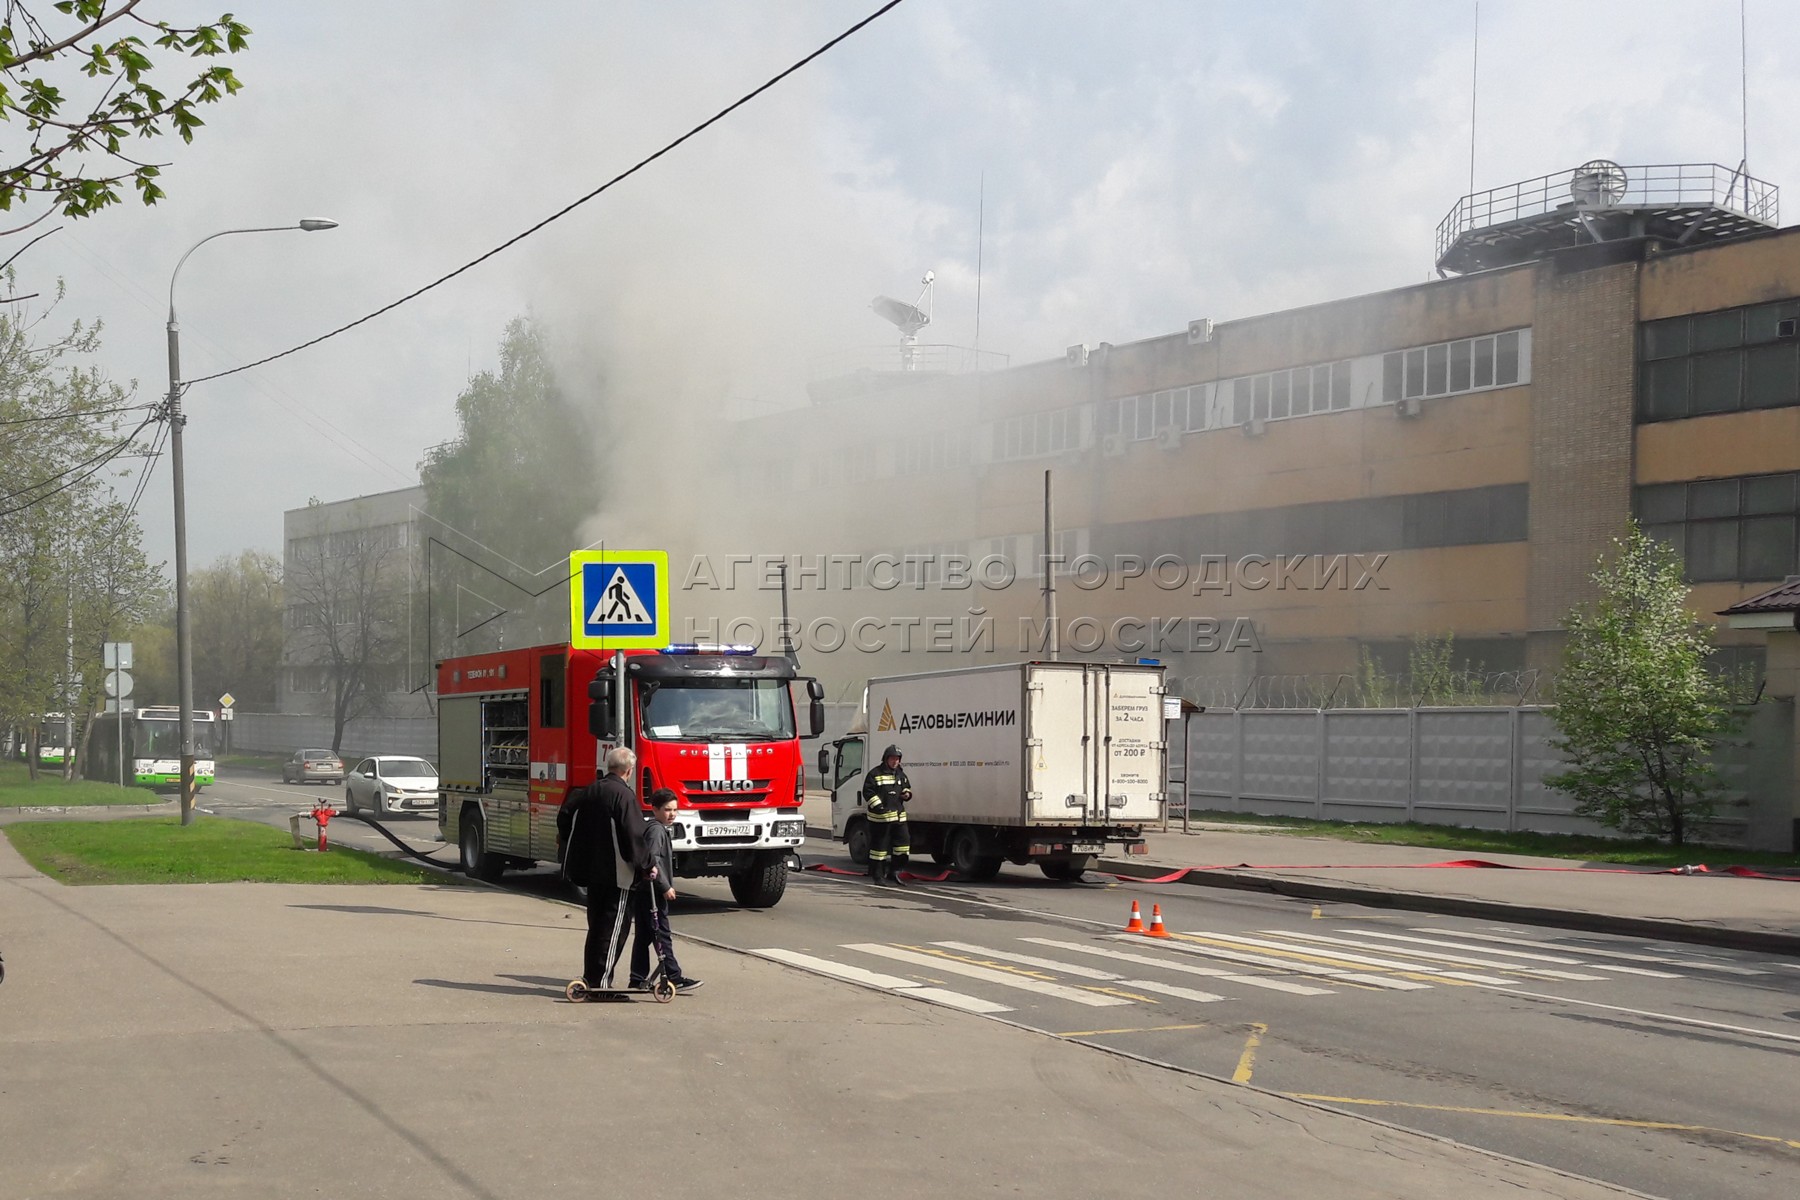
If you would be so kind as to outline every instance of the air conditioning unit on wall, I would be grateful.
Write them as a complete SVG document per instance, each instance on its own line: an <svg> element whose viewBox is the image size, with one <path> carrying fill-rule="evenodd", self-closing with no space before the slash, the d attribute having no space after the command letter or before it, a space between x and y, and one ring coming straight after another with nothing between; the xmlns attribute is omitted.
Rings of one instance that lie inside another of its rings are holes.
<svg viewBox="0 0 1800 1200"><path fill-rule="evenodd" d="M1066 362L1069 367L1081 367L1087 365L1089 357L1089 348L1084 344L1078 344L1066 348Z"/></svg>
<svg viewBox="0 0 1800 1200"><path fill-rule="evenodd" d="M1162 449L1170 451L1179 450L1182 443L1183 431L1174 426L1167 426L1158 433L1158 444Z"/></svg>
<svg viewBox="0 0 1800 1200"><path fill-rule="evenodd" d="M1213 336L1213 324L1211 318L1202 318L1188 322L1187 330L1187 341L1189 345L1204 344L1210 342Z"/></svg>
<svg viewBox="0 0 1800 1200"><path fill-rule="evenodd" d="M1422 399L1418 397L1409 397L1396 401L1396 415L1403 419L1415 419L1421 416L1423 409Z"/></svg>
<svg viewBox="0 0 1800 1200"><path fill-rule="evenodd" d="M1127 439L1123 433L1111 433L1105 435L1102 440L1102 452L1107 457L1118 457L1125 454L1127 446Z"/></svg>
<svg viewBox="0 0 1800 1200"><path fill-rule="evenodd" d="M1266 431L1266 419L1261 417L1252 417L1241 427L1246 437L1262 437Z"/></svg>

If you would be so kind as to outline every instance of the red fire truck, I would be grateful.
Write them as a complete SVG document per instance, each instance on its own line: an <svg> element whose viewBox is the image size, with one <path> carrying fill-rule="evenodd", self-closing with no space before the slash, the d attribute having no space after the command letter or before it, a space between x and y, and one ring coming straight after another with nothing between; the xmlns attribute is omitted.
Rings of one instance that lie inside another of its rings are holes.
<svg viewBox="0 0 1800 1200"><path fill-rule="evenodd" d="M608 750L622 744L637 752L640 803L656 788L671 787L680 799L679 815L671 830L675 871L680 877L725 876L740 905L772 907L786 891L788 859L804 841L802 737L819 737L824 728L823 691L817 680L801 677L785 656L756 656L754 647L684 644L660 650L594 651L551 645L447 659L438 664L439 824L444 840L458 845L464 870L477 877L495 879L504 869L556 861L556 816L569 791L592 781ZM810 733L798 732L791 686L807 684Z"/></svg>

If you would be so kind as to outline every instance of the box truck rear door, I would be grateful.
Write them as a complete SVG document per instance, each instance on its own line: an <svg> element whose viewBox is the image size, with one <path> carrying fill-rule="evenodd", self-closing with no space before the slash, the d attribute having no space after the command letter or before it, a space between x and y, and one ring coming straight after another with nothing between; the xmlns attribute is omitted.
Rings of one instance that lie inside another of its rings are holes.
<svg viewBox="0 0 1800 1200"><path fill-rule="evenodd" d="M1104 811L1094 819L1115 823L1140 824L1161 817L1160 796L1163 789L1164 741L1161 709L1162 675L1156 669L1094 664L1090 669L1097 675L1096 714L1102 728L1103 778L1099 789L1105 796Z"/></svg>
<svg viewBox="0 0 1800 1200"><path fill-rule="evenodd" d="M1086 821L1094 801L1092 793L1098 750L1089 678L1081 664L1032 664L1026 668L1027 759L1028 820L1034 824L1080 824Z"/></svg>

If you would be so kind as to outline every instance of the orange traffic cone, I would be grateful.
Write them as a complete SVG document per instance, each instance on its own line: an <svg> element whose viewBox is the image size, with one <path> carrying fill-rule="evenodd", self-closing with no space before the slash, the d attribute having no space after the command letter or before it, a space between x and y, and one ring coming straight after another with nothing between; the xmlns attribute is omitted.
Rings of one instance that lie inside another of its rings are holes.
<svg viewBox="0 0 1800 1200"><path fill-rule="evenodd" d="M1171 936L1165 927L1160 909L1160 904L1153 904L1153 912L1151 925L1148 929L1143 931L1146 936L1165 938Z"/></svg>
<svg viewBox="0 0 1800 1200"><path fill-rule="evenodd" d="M1138 903L1134 900L1131 905L1131 912L1129 922L1124 928L1124 932L1131 933L1143 933L1145 930Z"/></svg>

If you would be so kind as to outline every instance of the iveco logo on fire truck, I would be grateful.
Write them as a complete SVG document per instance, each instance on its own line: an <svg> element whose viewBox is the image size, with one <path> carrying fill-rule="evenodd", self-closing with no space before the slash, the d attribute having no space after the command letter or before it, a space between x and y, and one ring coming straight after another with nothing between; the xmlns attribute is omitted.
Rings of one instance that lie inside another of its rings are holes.
<svg viewBox="0 0 1800 1200"><path fill-rule="evenodd" d="M727 792L755 790L758 785L756 781L748 779L708 779L691 782L688 786L689 792Z"/></svg>

